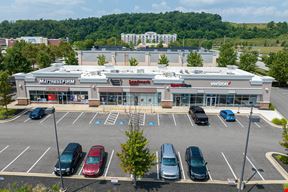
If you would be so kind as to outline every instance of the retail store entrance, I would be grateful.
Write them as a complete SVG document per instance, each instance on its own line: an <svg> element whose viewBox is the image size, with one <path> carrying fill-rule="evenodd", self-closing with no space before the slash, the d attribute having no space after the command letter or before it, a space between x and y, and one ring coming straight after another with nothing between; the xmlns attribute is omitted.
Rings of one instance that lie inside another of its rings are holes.
<svg viewBox="0 0 288 192"><path fill-rule="evenodd" d="M213 97L209 96L210 97L206 97L206 106L216 106L217 101L217 97Z"/></svg>

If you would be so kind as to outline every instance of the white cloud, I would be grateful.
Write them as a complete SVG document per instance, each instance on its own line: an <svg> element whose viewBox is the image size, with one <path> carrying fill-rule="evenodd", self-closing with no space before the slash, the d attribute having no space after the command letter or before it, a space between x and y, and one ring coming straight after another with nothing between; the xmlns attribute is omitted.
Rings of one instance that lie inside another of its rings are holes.
<svg viewBox="0 0 288 192"><path fill-rule="evenodd" d="M29 4L30 5L36 4L40 5L38 4L53 5L75 5L80 4L86 2L83 0L15 0L15 5L25 5Z"/></svg>
<svg viewBox="0 0 288 192"><path fill-rule="evenodd" d="M136 12L140 10L140 7L137 5L135 5L133 9L134 12Z"/></svg>
<svg viewBox="0 0 288 192"><path fill-rule="evenodd" d="M170 6L168 5L166 1L162 1L159 3L154 3L152 4L152 8L154 12L163 12L171 10Z"/></svg>

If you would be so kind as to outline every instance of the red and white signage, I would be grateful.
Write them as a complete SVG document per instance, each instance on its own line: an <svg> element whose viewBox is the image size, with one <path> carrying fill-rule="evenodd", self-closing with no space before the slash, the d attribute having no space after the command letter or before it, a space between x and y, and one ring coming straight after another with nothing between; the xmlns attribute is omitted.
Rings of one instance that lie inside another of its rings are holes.
<svg viewBox="0 0 288 192"><path fill-rule="evenodd" d="M138 86L142 84L146 85L150 85L151 83L151 81L149 80L129 80L129 85L134 86Z"/></svg>

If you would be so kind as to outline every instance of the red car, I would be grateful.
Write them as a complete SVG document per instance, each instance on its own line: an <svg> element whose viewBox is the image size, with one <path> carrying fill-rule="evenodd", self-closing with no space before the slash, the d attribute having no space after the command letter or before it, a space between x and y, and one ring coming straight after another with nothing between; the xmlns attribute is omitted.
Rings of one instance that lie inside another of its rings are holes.
<svg viewBox="0 0 288 192"><path fill-rule="evenodd" d="M105 150L103 146L99 145L96 145L91 147L85 160L84 163L82 174L85 176L99 176L103 167L104 165L105 167Z"/></svg>

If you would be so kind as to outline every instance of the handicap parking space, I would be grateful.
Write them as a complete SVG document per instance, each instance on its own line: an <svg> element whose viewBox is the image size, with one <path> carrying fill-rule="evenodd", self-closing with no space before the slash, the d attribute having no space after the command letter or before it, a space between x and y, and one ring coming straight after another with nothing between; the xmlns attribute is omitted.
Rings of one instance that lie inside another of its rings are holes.
<svg viewBox="0 0 288 192"><path fill-rule="evenodd" d="M93 120L90 125L94 127L97 126L104 126L104 123L107 118L109 114L110 113L106 113L98 112L94 119Z"/></svg>
<svg viewBox="0 0 288 192"><path fill-rule="evenodd" d="M148 127L153 127L158 126L158 121L157 114L146 114L145 121L145 126Z"/></svg>
<svg viewBox="0 0 288 192"><path fill-rule="evenodd" d="M123 114L119 114L117 119L115 123L116 126L128 126L129 120L129 114L127 113L121 113Z"/></svg>

